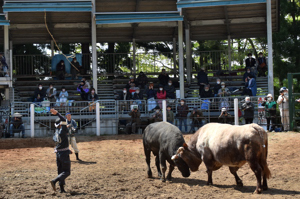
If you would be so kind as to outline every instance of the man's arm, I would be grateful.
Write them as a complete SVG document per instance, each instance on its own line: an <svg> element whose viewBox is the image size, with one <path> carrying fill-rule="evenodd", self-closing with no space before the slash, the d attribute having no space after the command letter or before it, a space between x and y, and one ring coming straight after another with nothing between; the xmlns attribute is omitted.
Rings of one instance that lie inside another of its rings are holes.
<svg viewBox="0 0 300 199"><path fill-rule="evenodd" d="M58 111L54 109L50 109L51 114L56 115L61 119L59 120L63 120L61 121L66 120Z"/></svg>

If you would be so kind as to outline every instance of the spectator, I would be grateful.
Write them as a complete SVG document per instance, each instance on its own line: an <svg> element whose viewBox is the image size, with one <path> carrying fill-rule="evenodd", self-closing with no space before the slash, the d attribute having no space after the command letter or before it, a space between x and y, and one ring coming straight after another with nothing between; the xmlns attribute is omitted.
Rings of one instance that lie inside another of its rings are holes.
<svg viewBox="0 0 300 199"><path fill-rule="evenodd" d="M221 113L218 119L219 121L219 123L226 123L230 124L232 119L231 115L228 113L226 107L224 107L221 109Z"/></svg>
<svg viewBox="0 0 300 199"><path fill-rule="evenodd" d="M140 88L141 89L145 89L147 84L148 84L148 79L146 75L142 72L140 72L138 78L136 80L138 88L139 86Z"/></svg>
<svg viewBox="0 0 300 199"><path fill-rule="evenodd" d="M74 80L78 78L77 75L80 71L79 72L80 66L80 65L76 58L77 57L74 57L71 63L71 70L72 80Z"/></svg>
<svg viewBox="0 0 300 199"><path fill-rule="evenodd" d="M59 102L60 106L66 106L67 104L68 97L68 93L65 88L64 86L63 86L61 91L59 95Z"/></svg>
<svg viewBox="0 0 300 199"><path fill-rule="evenodd" d="M187 132L187 117L189 110L188 106L185 104L185 100L183 99L180 100L180 104L181 105L177 106L177 111L179 123L179 128L182 132L182 123L184 123L185 128L185 132Z"/></svg>
<svg viewBox="0 0 300 199"><path fill-rule="evenodd" d="M135 83L133 84L137 85L136 80L135 82L134 77L131 76L129 81L128 82L125 87L128 89L130 88L132 83Z"/></svg>
<svg viewBox="0 0 300 199"><path fill-rule="evenodd" d="M65 72L66 74L65 69L65 64L63 60L61 60L56 66L56 75L58 80L64 80L65 78Z"/></svg>
<svg viewBox="0 0 300 199"><path fill-rule="evenodd" d="M140 92L140 88L137 87L137 88L134 94L133 95L132 99L135 100L143 100L143 94L144 93Z"/></svg>
<svg viewBox="0 0 300 199"><path fill-rule="evenodd" d="M96 93L94 88L93 87L90 91L90 93L88 95L88 101L90 101L89 106L89 111L91 112L95 110L96 106L95 102L98 100L98 95Z"/></svg>
<svg viewBox="0 0 300 199"><path fill-rule="evenodd" d="M168 105L167 108L167 122L171 123L172 125L174 121L174 114L172 110L171 111L171 106Z"/></svg>
<svg viewBox="0 0 300 199"><path fill-rule="evenodd" d="M262 76L266 77L266 76L265 72L269 69L267 69L267 65L266 58L264 57L262 52L259 53L258 64L257 68L258 72L258 77Z"/></svg>
<svg viewBox="0 0 300 199"><path fill-rule="evenodd" d="M40 102L44 101L44 99L46 96L46 88L45 90L40 82L38 85L38 89L37 87L34 93L34 102Z"/></svg>
<svg viewBox="0 0 300 199"><path fill-rule="evenodd" d="M277 100L277 103L279 106L280 113L282 125L283 125L282 131L288 131L289 129L289 106L288 89L286 87L282 87L280 90L280 94Z"/></svg>
<svg viewBox="0 0 300 199"><path fill-rule="evenodd" d="M88 86L87 84L86 86L86 82L82 80L78 86L77 89L78 92L80 92L81 98L83 100L87 100L87 96L89 91Z"/></svg>
<svg viewBox="0 0 300 199"><path fill-rule="evenodd" d="M21 130L22 134L22 138L25 138L25 127L22 121L22 115L19 113L15 113L14 115L13 113L13 118L11 123L10 126L10 137L14 137L14 133L16 132L20 132Z"/></svg>
<svg viewBox="0 0 300 199"><path fill-rule="evenodd" d="M243 81L246 82L247 81L250 74L254 76L255 80L256 78L255 74L251 72L250 68L247 68L247 70L244 74L243 77Z"/></svg>
<svg viewBox="0 0 300 199"><path fill-rule="evenodd" d="M202 96L201 97L202 90L204 90L204 86L209 84L208 78L207 76L207 72L206 74L205 69L203 66L200 71L197 76L199 88L199 94L201 98Z"/></svg>
<svg viewBox="0 0 300 199"><path fill-rule="evenodd" d="M246 68L244 69L250 68L253 73L255 72L255 66L256 62L255 58L252 57L252 53L248 53L248 57L245 61Z"/></svg>
<svg viewBox="0 0 300 199"><path fill-rule="evenodd" d="M149 120L149 123L158 122L159 122L163 121L163 117L162 115L161 108L158 106L157 106L153 109L155 109L155 112L154 112Z"/></svg>
<svg viewBox="0 0 300 199"><path fill-rule="evenodd" d="M169 80L167 85L164 86L164 90L166 91L166 98L170 99L174 99L176 98L175 93L175 86L174 88L173 84L171 80Z"/></svg>
<svg viewBox="0 0 300 199"><path fill-rule="evenodd" d="M132 98L134 94L138 88L138 87L135 86L135 83L131 83L131 86L128 90L131 96L131 98Z"/></svg>
<svg viewBox="0 0 300 199"><path fill-rule="evenodd" d="M193 132L197 131L198 129L202 127L203 123L202 122L203 115L202 111L197 109L197 108L196 106L193 110L193 111L190 116L191 121L192 119L191 131ZM196 127L196 130L195 129Z"/></svg>
<svg viewBox="0 0 300 199"><path fill-rule="evenodd" d="M219 97L230 96L231 93L229 89L226 87L225 82L221 82L221 87L218 92Z"/></svg>
<svg viewBox="0 0 300 199"><path fill-rule="evenodd" d="M217 84L215 85L213 91L214 89L214 97L218 97L219 96L218 93L220 88L221 90L221 83L220 85L221 81L218 77L218 79L216 81Z"/></svg>
<svg viewBox="0 0 300 199"><path fill-rule="evenodd" d="M272 94L268 94L265 100L262 104L264 107L265 105L265 114L267 121L267 130L270 131L275 131L276 119L276 103L273 99L273 98ZM270 128L270 120L272 123L271 130Z"/></svg>
<svg viewBox="0 0 300 199"><path fill-rule="evenodd" d="M156 91L154 90L154 86L153 82L150 82L148 87L145 91L145 93L147 96L148 111L149 111L153 110L156 106L156 100L155 102L156 95Z"/></svg>
<svg viewBox="0 0 300 199"><path fill-rule="evenodd" d="M128 111L129 109L129 103L128 99L129 101L131 97L129 92L127 92L127 88L123 88L123 89L122 93L119 94L119 98L120 102L119 103L119 107L120 111Z"/></svg>
<svg viewBox="0 0 300 199"><path fill-rule="evenodd" d="M156 94L158 101L158 105L159 103L160 108L162 108L162 99L166 99L166 95L167 95L166 91L164 90L162 85L160 85L159 88L158 92Z"/></svg>
<svg viewBox="0 0 300 199"><path fill-rule="evenodd" d="M137 129L139 129L141 124L140 115L140 113L137 107L133 108L129 113L129 114L131 117L131 121L126 126L126 133L128 134L132 133L133 134L137 132Z"/></svg>
<svg viewBox="0 0 300 199"><path fill-rule="evenodd" d="M257 90L257 86L256 81L253 75L251 74L250 73L247 80L246 78L245 87L245 88L242 94L243 95L248 94L246 95L252 96L256 96Z"/></svg>
<svg viewBox="0 0 300 199"><path fill-rule="evenodd" d="M9 76L8 71L8 65L4 56L2 52L1 51L0 56L1 71L0 75L1 77L8 76Z"/></svg>
<svg viewBox="0 0 300 199"><path fill-rule="evenodd" d="M50 82L49 87L46 92L48 99L50 102L56 102L56 100L57 96L56 98L57 92L55 87L54 89L52 82L51 84Z"/></svg>
<svg viewBox="0 0 300 199"><path fill-rule="evenodd" d="M209 85L205 85L203 90L202 90L200 95L202 99L203 98L209 98L213 97L213 94L211 90Z"/></svg>
<svg viewBox="0 0 300 199"><path fill-rule="evenodd" d="M90 83L85 79L87 78L82 78L81 82L82 81L84 81L86 85L86 86L90 91L91 88Z"/></svg>
<svg viewBox="0 0 300 199"><path fill-rule="evenodd" d="M168 84L169 79L169 75L166 73L165 69L162 69L161 73L158 78L159 79L159 83L164 86Z"/></svg>
<svg viewBox="0 0 300 199"><path fill-rule="evenodd" d="M245 124L249 124L253 123L254 113L254 104L250 102L250 97L246 97L245 99L245 103L241 105L243 106L241 107L244 112L244 114Z"/></svg>

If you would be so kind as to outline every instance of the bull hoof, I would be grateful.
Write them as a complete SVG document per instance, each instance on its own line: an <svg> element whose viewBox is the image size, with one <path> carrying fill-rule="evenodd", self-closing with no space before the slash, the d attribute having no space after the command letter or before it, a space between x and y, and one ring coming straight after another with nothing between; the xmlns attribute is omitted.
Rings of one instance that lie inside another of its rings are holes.
<svg viewBox="0 0 300 199"><path fill-rule="evenodd" d="M172 180L171 176L170 178L165 179L169 182L173 181Z"/></svg>
<svg viewBox="0 0 300 199"><path fill-rule="evenodd" d="M166 182L166 179L163 178L159 179L163 182Z"/></svg>
<svg viewBox="0 0 300 199"><path fill-rule="evenodd" d="M152 178L152 175L147 175L148 178Z"/></svg>
<svg viewBox="0 0 300 199"><path fill-rule="evenodd" d="M261 194L262 190L259 188L255 190L253 194Z"/></svg>
<svg viewBox="0 0 300 199"><path fill-rule="evenodd" d="M243 187L243 182L241 180L237 182L237 186L239 187Z"/></svg>
<svg viewBox="0 0 300 199"><path fill-rule="evenodd" d="M213 185L213 183L211 182L207 182L207 185Z"/></svg>

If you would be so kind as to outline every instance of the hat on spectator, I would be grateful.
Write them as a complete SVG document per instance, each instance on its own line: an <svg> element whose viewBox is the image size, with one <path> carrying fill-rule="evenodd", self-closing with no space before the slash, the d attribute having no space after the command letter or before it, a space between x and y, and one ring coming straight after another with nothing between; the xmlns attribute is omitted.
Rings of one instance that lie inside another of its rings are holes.
<svg viewBox="0 0 300 199"><path fill-rule="evenodd" d="M223 112L226 111L226 107L224 107L220 110Z"/></svg>
<svg viewBox="0 0 300 199"><path fill-rule="evenodd" d="M160 107L158 105L153 109L158 110L156 109L160 110Z"/></svg>
<svg viewBox="0 0 300 199"><path fill-rule="evenodd" d="M269 97L273 98L272 94L268 94L267 97L268 98Z"/></svg>
<svg viewBox="0 0 300 199"><path fill-rule="evenodd" d="M67 111L66 116L70 114L71 116L71 114L72 113L68 112Z"/></svg>
<svg viewBox="0 0 300 199"><path fill-rule="evenodd" d="M19 113L15 113L14 112L13 117L21 117L23 116Z"/></svg>
<svg viewBox="0 0 300 199"><path fill-rule="evenodd" d="M221 86L223 83L225 86L225 82L221 82Z"/></svg>

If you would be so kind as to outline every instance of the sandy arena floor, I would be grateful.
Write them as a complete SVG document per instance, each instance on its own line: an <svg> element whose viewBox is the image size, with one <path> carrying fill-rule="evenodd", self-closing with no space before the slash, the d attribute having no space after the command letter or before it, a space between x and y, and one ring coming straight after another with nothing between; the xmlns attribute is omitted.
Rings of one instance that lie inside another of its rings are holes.
<svg viewBox="0 0 300 199"><path fill-rule="evenodd" d="M183 178L176 168L173 173L173 181L164 183L159 180L154 164L154 158L150 159L154 178L146 178L146 164L143 149L141 135L125 135L94 137L82 136L77 138L80 155L83 162L75 161L75 154L71 154L71 174L66 181L66 194L54 193L48 181L56 176L56 170L55 155L53 151L54 144L50 138L33 139L29 138L23 139L0 139L0 199L14 198L184 198L282 198L300 198L300 133L269 133L269 150L268 163L273 177L268 181L269 189L259 196L251 194L255 190L256 182L254 174L246 163L238 172L245 186L241 188L236 187L234 178L230 173L228 168L224 167L213 173L213 186L206 186L207 177L203 163L200 167L199 171L192 173L189 178ZM189 141L190 135L185 135L185 140Z"/></svg>

